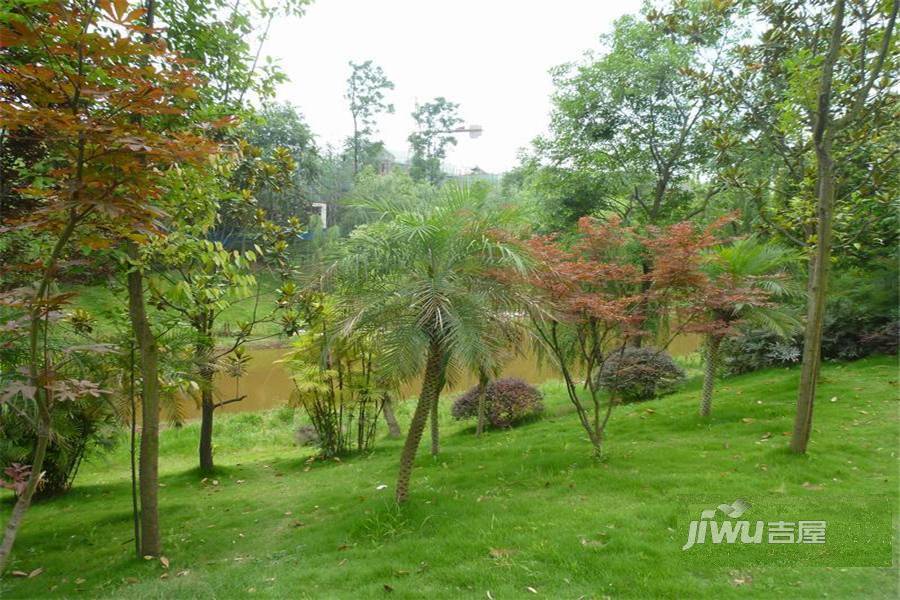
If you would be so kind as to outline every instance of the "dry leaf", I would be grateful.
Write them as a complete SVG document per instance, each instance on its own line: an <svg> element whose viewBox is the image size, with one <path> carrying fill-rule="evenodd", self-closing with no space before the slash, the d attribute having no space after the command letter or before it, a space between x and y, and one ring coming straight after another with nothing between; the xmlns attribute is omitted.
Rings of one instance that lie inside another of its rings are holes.
<svg viewBox="0 0 900 600"><path fill-rule="evenodd" d="M526 586L526 590L534 594L536 594L538 593L536 589L530 586Z"/></svg>
<svg viewBox="0 0 900 600"><path fill-rule="evenodd" d="M169 568L169 560L168 558L164 556L160 556L159 560L162 565L167 569Z"/></svg>
<svg viewBox="0 0 900 600"><path fill-rule="evenodd" d="M16 570L11 572L11 575L15 577L28 577L28 573L21 571Z"/></svg>
<svg viewBox="0 0 900 600"><path fill-rule="evenodd" d="M493 558L504 558L510 556L512 552L511 550L500 548L491 548L489 551L490 556Z"/></svg>

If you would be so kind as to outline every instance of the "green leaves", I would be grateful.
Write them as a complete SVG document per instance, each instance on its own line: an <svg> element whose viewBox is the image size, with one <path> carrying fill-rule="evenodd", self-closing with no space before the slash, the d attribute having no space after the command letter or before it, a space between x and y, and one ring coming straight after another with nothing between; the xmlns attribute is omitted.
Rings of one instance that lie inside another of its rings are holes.
<svg viewBox="0 0 900 600"><path fill-rule="evenodd" d="M378 215L378 220L357 228L342 246L342 257L334 264L335 284L348 308L347 331L377 330L383 343L381 354L396 372L408 376L421 366L425 348L430 340L436 339L460 368L476 370L481 367L491 370L509 339L499 333L509 325L501 316L513 309L516 303L514 292L495 278L498 273L507 270L524 270L527 261L514 241L500 232L503 227L515 224L512 213L487 201L467 188L448 185L435 197L424 202L411 195L359 204Z"/></svg>

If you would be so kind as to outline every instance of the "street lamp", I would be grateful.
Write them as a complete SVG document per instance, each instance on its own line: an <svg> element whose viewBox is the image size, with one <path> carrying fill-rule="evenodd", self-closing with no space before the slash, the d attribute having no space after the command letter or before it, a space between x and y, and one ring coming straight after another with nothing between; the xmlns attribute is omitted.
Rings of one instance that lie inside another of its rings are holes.
<svg viewBox="0 0 900 600"><path fill-rule="evenodd" d="M482 126L474 124L469 125L447 130L427 130L420 133L425 134L438 134L469 133L470 138L479 138L483 132Z"/></svg>
<svg viewBox="0 0 900 600"><path fill-rule="evenodd" d="M480 137L483 131L482 126L474 124L470 124L470 125L452 130L451 129L451 133L459 133L468 132L470 138L476 138Z"/></svg>

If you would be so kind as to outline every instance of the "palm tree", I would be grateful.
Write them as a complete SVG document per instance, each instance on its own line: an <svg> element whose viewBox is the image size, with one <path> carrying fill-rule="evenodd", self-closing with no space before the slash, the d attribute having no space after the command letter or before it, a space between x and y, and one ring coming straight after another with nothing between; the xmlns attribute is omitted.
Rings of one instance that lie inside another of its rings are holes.
<svg viewBox="0 0 900 600"><path fill-rule="evenodd" d="M785 335L798 329L799 323L795 311L776 302L797 295L800 289L789 274L799 260L798 254L770 242L763 242L752 236L711 250L707 257L707 270L715 287L721 292L710 310L710 318L716 327L707 333L704 343L704 377L700 408L700 416L709 416L711 409L715 378L719 365L721 344L736 323L748 323Z"/></svg>
<svg viewBox="0 0 900 600"><path fill-rule="evenodd" d="M515 295L493 275L502 271L525 270L525 261L516 244L495 233L521 222L514 208L494 205L464 186L448 185L427 202L413 197L365 200L360 206L373 217L373 221L354 230L342 247L342 254L333 265L333 273L341 282L351 315L344 327L349 330L372 325L384 331L382 362L393 367L399 377L411 377L422 372L421 390L402 451L396 491L397 502L406 501L413 464L429 413L437 404L447 369L471 369L492 368L503 349L504 337L492 335L495 323L515 311Z"/></svg>

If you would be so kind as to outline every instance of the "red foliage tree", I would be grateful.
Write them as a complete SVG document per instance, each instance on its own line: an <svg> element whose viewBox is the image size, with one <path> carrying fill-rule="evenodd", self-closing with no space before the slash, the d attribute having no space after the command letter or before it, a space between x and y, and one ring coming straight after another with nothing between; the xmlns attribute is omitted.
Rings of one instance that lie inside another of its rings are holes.
<svg viewBox="0 0 900 600"><path fill-rule="evenodd" d="M619 399L614 396L604 399L595 376L609 357L622 352L631 340L649 336L647 314L664 315L674 325L664 335L657 330L660 352L681 332L702 327L707 314L706 303L712 283L702 268L704 250L718 243L714 234L721 222L702 230L689 223L680 223L664 228L650 228L643 234L624 226L616 217L602 223L586 216L579 221L575 238L565 243L553 237L540 236L529 239L528 246L536 265L524 284L533 331L562 374L569 397L594 448L595 456L600 457L606 426ZM642 272L641 263L654 265L649 272Z"/></svg>
<svg viewBox="0 0 900 600"><path fill-rule="evenodd" d="M13 49L22 60L6 62L0 69L0 121L6 130L18 136L32 136L40 140L46 157L35 166L28 186L19 192L35 204L33 209L2 224L2 231L26 230L49 245L47 256L32 264L4 265L5 272L31 273L32 283L4 293L1 303L15 317L3 325L6 332L26 339L28 360L22 378L0 392L0 402L17 398L34 404L36 440L31 469L7 524L0 550L0 574L5 567L19 527L37 487L51 432L51 417L55 406L73 395L54 374L54 357L46 341L54 320L71 295L51 293L52 286L77 242L82 246L104 249L125 238L139 243L160 229L161 214L155 202L163 193L161 171L181 163L199 163L216 148L193 130L185 115L198 80L188 66L160 42L149 42L148 29L141 25L144 9L130 7L128 0L49 2L6 13L0 27L0 45L5 53Z"/></svg>

